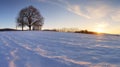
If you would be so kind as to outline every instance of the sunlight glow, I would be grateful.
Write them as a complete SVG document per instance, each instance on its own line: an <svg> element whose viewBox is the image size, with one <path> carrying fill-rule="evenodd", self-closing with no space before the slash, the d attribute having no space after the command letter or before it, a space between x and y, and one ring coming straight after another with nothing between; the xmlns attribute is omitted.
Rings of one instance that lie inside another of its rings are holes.
<svg viewBox="0 0 120 67"><path fill-rule="evenodd" d="M103 28L97 28L96 27L95 32L99 33L103 33L104 32Z"/></svg>
<svg viewBox="0 0 120 67"><path fill-rule="evenodd" d="M104 30L107 25L105 24L100 24L96 25L96 26L94 30L95 32L100 33L104 33L106 31Z"/></svg>

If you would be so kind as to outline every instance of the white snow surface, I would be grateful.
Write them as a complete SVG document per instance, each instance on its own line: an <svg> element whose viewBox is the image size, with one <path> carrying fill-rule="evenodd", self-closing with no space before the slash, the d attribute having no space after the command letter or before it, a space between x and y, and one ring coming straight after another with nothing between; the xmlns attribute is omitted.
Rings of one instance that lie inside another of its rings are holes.
<svg viewBox="0 0 120 67"><path fill-rule="evenodd" d="M96 35L86 34L68 33L52 32L38 31L13 31L9 32L0 32L0 67L120 67L120 38L119 36L105 35Z"/></svg>

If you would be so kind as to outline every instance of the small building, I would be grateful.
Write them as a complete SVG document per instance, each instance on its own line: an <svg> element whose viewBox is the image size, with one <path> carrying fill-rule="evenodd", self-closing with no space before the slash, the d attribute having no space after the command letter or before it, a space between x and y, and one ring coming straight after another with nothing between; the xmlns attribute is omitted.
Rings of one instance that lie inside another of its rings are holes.
<svg viewBox="0 0 120 67"><path fill-rule="evenodd" d="M41 30L42 28L42 24L36 22L36 23L33 24L33 30Z"/></svg>
<svg viewBox="0 0 120 67"><path fill-rule="evenodd" d="M37 25L34 25L33 28L33 30L41 30L41 26Z"/></svg>

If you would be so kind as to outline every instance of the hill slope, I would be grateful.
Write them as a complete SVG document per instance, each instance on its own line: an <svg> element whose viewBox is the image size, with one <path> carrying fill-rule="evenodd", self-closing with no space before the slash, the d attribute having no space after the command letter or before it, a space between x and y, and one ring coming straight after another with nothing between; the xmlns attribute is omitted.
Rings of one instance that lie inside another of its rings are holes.
<svg viewBox="0 0 120 67"><path fill-rule="evenodd" d="M119 67L120 65L120 37L103 35L102 36L96 35L83 34L67 33L53 32L27 31L19 31L15 32L11 31L12 32L0 32L0 67L99 67Z"/></svg>

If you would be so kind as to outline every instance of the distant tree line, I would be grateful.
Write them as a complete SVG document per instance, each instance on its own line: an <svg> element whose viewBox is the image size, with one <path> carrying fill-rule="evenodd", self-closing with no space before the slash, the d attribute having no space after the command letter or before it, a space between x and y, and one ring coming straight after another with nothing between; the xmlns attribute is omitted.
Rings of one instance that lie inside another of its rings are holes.
<svg viewBox="0 0 120 67"><path fill-rule="evenodd" d="M44 18L43 17L35 7L31 6L24 8L19 12L19 14L17 18L17 27L21 27L22 29L23 30L26 25L29 29L30 30L41 30L42 27L44 23Z"/></svg>
<svg viewBox="0 0 120 67"><path fill-rule="evenodd" d="M81 30L79 31L75 31L75 33L80 33L91 34L97 34L97 32L90 31L86 30Z"/></svg>
<svg viewBox="0 0 120 67"><path fill-rule="evenodd" d="M67 32L78 33L91 34L99 34L96 32L85 30L80 30L76 28L63 28L61 29L45 29L42 31L49 31L62 32ZM101 34L102 34L102 33L101 32Z"/></svg>

